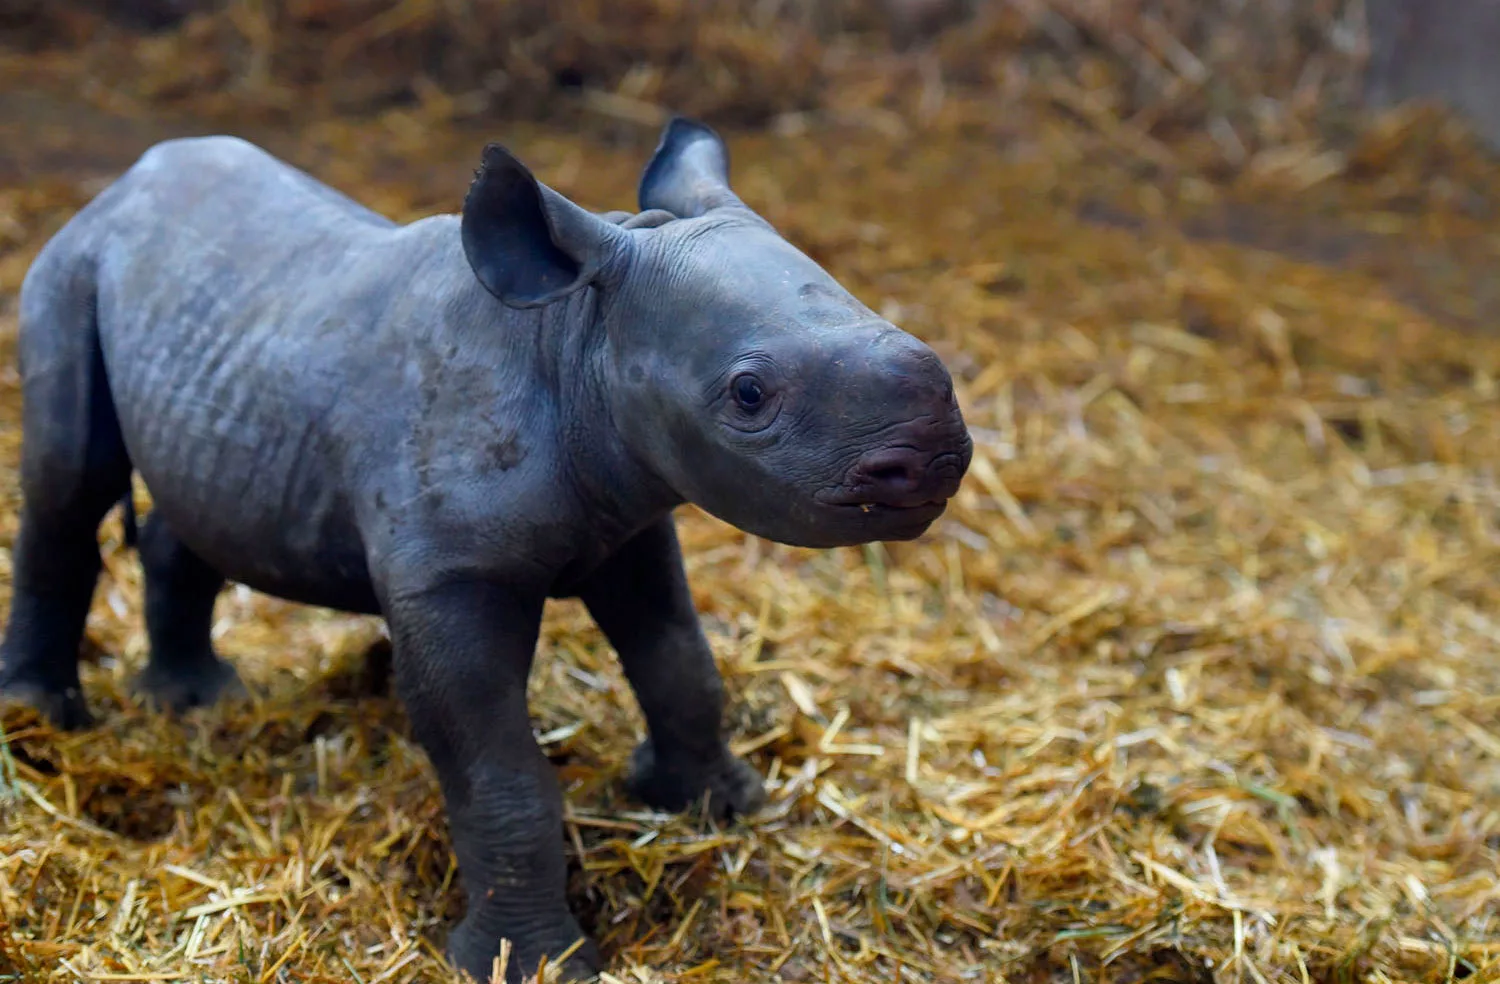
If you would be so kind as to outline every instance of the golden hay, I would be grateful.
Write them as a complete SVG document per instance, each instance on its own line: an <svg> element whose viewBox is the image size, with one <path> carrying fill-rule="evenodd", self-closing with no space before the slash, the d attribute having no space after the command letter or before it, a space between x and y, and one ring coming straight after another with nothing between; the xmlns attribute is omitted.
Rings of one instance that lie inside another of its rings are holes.
<svg viewBox="0 0 1500 984"><path fill-rule="evenodd" d="M550 607L533 684L534 725L566 784L574 904L611 959L609 981L1500 981L1500 388L1500 342L1489 333L1496 309L1467 307L1441 285L1493 269L1495 166L1463 157L1463 144L1406 117L1330 164L1320 146L1269 158L1227 188L1185 175L1143 182L1143 157L1172 173L1174 154L1034 105L1024 120L950 98L903 137L867 127L733 135L737 188L861 296L941 348L954 367L978 454L957 505L923 542L824 552L792 550L746 537L688 508L681 519L694 590L729 685L735 743L770 781L771 805L749 823L718 829L691 816L659 816L622 797L618 779L642 724L609 650L576 603ZM108 567L91 618L86 690L102 721L92 733L58 735L20 709L6 711L0 833L0 981L440 982L441 933L462 908L435 782L395 703L360 668L379 625L232 589L219 603L217 639L257 693L253 701L171 721L133 707L123 688L144 657L139 571L112 518L100 533ZM485 132L448 126L427 107L265 133L285 153L364 200L401 217L455 205ZM14 294L31 255L95 184L139 150L76 128L57 140L50 161L92 160L96 174L0 188L0 437L9 463L19 451ZM597 124L593 130L507 126L502 135L547 181L595 208L627 206L652 130ZM1299 215L1300 242L1360 242L1345 267L1323 266L1253 248L1267 233L1249 202ZM0 536L13 536L18 493L7 465ZM1405 257L1430 259L1406 281L1386 275ZM1184 235L1213 226L1237 242Z"/></svg>

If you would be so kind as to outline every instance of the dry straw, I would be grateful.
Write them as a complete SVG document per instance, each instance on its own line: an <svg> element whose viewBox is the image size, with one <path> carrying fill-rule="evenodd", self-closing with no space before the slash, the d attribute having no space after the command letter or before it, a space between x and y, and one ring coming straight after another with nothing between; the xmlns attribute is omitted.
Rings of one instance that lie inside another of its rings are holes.
<svg viewBox="0 0 1500 984"><path fill-rule="evenodd" d="M864 298L941 348L955 370L978 450L954 508L924 541L828 552L790 550L746 537L688 508L681 519L695 593L730 687L734 743L769 780L770 805L749 823L726 827L642 810L618 785L641 721L610 652L575 602L550 607L533 687L534 727L565 781L574 905L611 960L607 982L738 981L1492 981L1500 979L1500 483L1500 351L1483 306L1445 286L1494 269L1496 168L1423 114L1398 117L1336 153L1320 141L1256 149L1227 177L1202 171L1194 140L1158 140L1108 101L1108 85L1068 109L1047 93L973 99L948 89L890 133L851 82L843 97L866 114L734 138L739 191ZM85 685L101 725L87 734L59 735L21 709L6 710L0 765L0 981L444 981L436 951L462 904L435 782L395 703L363 662L380 626L231 589L220 602L215 637L256 691L253 701L172 722L131 705L124 684L144 659L139 569L112 519L100 533L107 565L90 622ZM484 131L459 131L439 98L362 121L327 119L266 138L361 199L402 217L453 205ZM16 288L30 256L87 193L79 159L107 174L140 148L39 122L13 124L70 176L0 187L0 328L13 366ZM506 139L558 188L597 208L625 206L652 129L597 118L581 129L505 126ZM17 377L0 373L0 440L13 463L20 435ZM17 58L7 69L39 86L75 78L63 59ZM1186 81L1199 74L1166 36L1143 34ZM1258 249L1289 214L1297 258ZM15 533L15 474L5 471L0 524ZM1361 244L1335 265L1307 261L1331 241ZM1239 244L1182 232L1228 228Z"/></svg>

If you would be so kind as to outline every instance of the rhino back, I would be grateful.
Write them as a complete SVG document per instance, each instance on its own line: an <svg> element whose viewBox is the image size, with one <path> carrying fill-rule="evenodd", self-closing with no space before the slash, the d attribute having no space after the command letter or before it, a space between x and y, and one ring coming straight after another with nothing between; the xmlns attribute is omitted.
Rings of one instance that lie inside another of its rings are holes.
<svg viewBox="0 0 1500 984"><path fill-rule="evenodd" d="M454 308L470 303L475 290L461 256L454 218L442 215L405 226L393 223L243 141L216 136L159 144L122 178L110 208L95 219L99 327L104 359L127 447L153 498L182 540L232 579L293 599L360 611L373 606L361 514L385 477L411 472L400 465L406 434L421 402L423 361L413 356L445 344ZM527 373L524 349L499 353L507 371L493 373L493 389L520 389ZM466 399L483 404L502 394L470 391Z"/></svg>

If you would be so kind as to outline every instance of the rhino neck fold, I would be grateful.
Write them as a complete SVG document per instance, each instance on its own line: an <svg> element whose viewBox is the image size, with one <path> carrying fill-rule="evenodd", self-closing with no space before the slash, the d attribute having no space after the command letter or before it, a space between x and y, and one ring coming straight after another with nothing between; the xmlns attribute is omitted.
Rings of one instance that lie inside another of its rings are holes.
<svg viewBox="0 0 1500 984"><path fill-rule="evenodd" d="M616 415L630 411L612 397L621 392L615 362L608 340L608 305L598 290L589 287L543 310L544 332L552 328L559 343L543 356L543 369L558 400L559 440L568 482L590 512L591 522L599 522L619 535L630 536L685 502L629 444Z"/></svg>

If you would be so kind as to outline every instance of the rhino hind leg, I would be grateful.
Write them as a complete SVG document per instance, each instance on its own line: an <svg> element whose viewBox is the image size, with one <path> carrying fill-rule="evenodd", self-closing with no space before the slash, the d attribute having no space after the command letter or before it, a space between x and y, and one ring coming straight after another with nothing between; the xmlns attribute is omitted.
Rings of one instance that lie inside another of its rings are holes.
<svg viewBox="0 0 1500 984"><path fill-rule="evenodd" d="M85 271L63 270L55 254L40 256L22 292L20 349L23 373L21 524L12 547L12 597L0 655L0 695L36 706L57 728L87 728L93 720L83 696L78 667L80 645L101 566L97 530L102 519L129 490L132 467L121 434L99 344L92 284Z"/></svg>
<svg viewBox="0 0 1500 984"><path fill-rule="evenodd" d="M145 577L145 618L150 647L148 663L135 682L135 689L149 705L174 713L212 704L221 698L243 695L244 689L236 670L216 654L210 637L215 601L225 582L223 576L187 548L172 531L159 512L152 511L140 529L138 547Z"/></svg>

